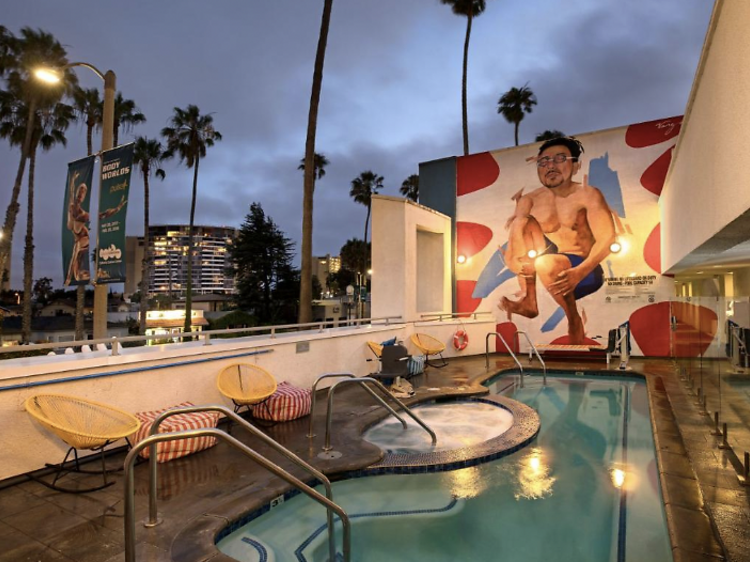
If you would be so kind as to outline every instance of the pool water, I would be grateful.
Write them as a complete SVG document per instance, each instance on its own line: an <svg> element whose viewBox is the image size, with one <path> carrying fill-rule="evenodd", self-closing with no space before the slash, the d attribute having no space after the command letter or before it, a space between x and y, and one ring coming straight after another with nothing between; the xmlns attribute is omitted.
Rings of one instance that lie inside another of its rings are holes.
<svg viewBox="0 0 750 562"><path fill-rule="evenodd" d="M334 484L334 499L346 510L352 521L352 559L358 562L555 561L669 562L672 556L661 498L648 410L647 389L641 381L598 377L549 378L546 388L539 377L526 377L524 388L519 388L517 376L508 374L488 386L538 410L542 425L537 439L521 451L485 464L449 472L378 476L347 480ZM324 508L299 494L220 541L219 550L243 562L276 561L325 561L328 556ZM341 545L341 529L337 524L337 544Z"/></svg>
<svg viewBox="0 0 750 562"><path fill-rule="evenodd" d="M507 410L497 405L476 401L456 401L419 405L412 408L413 413L435 432L438 441L433 446L431 437L419 424L408 416L402 416L408 424L406 430L394 416L389 416L365 432L363 438L390 453L434 452L457 449L478 444L500 435L512 427L513 415Z"/></svg>

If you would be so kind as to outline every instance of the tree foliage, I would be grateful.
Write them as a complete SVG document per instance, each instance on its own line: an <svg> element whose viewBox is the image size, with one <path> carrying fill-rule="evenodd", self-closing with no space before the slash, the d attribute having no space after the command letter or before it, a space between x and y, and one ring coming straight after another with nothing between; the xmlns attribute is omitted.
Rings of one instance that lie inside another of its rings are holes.
<svg viewBox="0 0 750 562"><path fill-rule="evenodd" d="M535 93L528 87L528 83L520 88L513 87L499 98L497 112L503 116L508 122L514 124L515 140L515 145L519 146L519 126L526 113L532 113L533 106L537 105L537 101Z"/></svg>
<svg viewBox="0 0 750 562"><path fill-rule="evenodd" d="M535 138L535 142L539 142L564 137L566 136L564 132L557 130L545 130L543 133L537 134Z"/></svg>
<svg viewBox="0 0 750 562"><path fill-rule="evenodd" d="M403 181L399 191L404 197L413 201L417 203L419 196L419 174L413 174Z"/></svg>
<svg viewBox="0 0 750 562"><path fill-rule="evenodd" d="M293 321L299 281L299 272L293 268L292 264L294 244L279 228L271 217L267 216L259 203L252 203L238 234L231 248L231 257L233 262L238 294L237 299L240 308L250 311L258 320L259 324L273 324Z"/></svg>

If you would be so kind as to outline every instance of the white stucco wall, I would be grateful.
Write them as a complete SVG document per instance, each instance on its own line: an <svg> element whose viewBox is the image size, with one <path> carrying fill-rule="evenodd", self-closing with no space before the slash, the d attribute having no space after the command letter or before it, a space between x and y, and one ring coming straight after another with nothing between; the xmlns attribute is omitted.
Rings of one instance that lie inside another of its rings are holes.
<svg viewBox="0 0 750 562"><path fill-rule="evenodd" d="M402 198L375 195L372 200L372 317L400 316L406 321L419 320L424 313L450 313L452 309L450 258L451 252L451 221L447 216ZM438 237L442 237L442 280L441 287L433 280L441 273L435 271L434 267L427 267L428 255L441 250L434 244ZM433 242L427 244L418 241L418 232L429 233L440 236L421 236ZM430 298L419 298L420 291L426 291ZM425 303L434 303L433 309L427 311Z"/></svg>
<svg viewBox="0 0 750 562"><path fill-rule="evenodd" d="M210 347L198 342L146 348L125 348L120 356L113 356L107 351L22 359L0 360L0 459L0 480L41 468L48 462L60 462L67 448L62 442L30 417L24 410L24 401L32 395L46 393L71 395L112 405L133 413L165 408L188 400L196 404L221 404L231 407L231 402L219 394L216 385L217 374L226 366L240 362L256 363L273 374L279 382L285 381L309 389L320 374L345 371L362 377L378 369L366 341L380 342L397 336L414 355L419 352L408 339L416 330L434 336L446 344L446 357L484 353L484 334L494 330L493 322L467 320L342 328L281 334L274 339L263 337L211 340ZM459 353L452 346L453 334L461 326L469 333L469 346ZM111 376L79 378L98 374L111 374ZM267 350L272 352L259 355L247 354ZM321 387L329 386L333 381L329 379ZM53 384L38 385L45 381Z"/></svg>
<svg viewBox="0 0 750 562"><path fill-rule="evenodd" d="M744 140L750 127L750 39L746 27L750 19L750 2L743 0L717 0L688 104L681 134L660 200L662 232L662 270L666 271L728 224L750 208L750 185L744 173L750 166L750 153Z"/></svg>

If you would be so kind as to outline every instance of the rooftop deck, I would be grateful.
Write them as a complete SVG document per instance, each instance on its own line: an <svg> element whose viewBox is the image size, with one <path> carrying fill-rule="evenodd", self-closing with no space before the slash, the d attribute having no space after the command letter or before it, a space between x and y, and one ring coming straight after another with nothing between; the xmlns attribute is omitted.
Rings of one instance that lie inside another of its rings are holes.
<svg viewBox="0 0 750 562"><path fill-rule="evenodd" d="M675 561L750 561L750 502L746 487L741 486L728 456L717 447L720 438L711 437L709 420L700 416L694 399L676 373L674 362L666 360L633 360L630 366L647 377L662 485ZM213 547L213 537L224 524L265 503L288 488L285 484L239 453L222 443L206 451L160 466L159 511L165 523L150 530L136 524L137 558L138 562L211 560L217 562L231 561ZM0 562L42 561L113 562L124 560L123 517L123 476L115 474L116 484L98 492L76 495L56 492L28 479L0 489ZM268 434L331 477L373 464L383 456L377 448L359 438L361 430L380 414L367 395L355 388L347 388L335 405L333 446L344 454L341 458L323 461L317 458L323 443L323 407L317 408L315 423L317 436L311 441L306 437L308 417L266 428ZM494 356L489 372L485 368L484 357L450 360L448 367L439 370L432 368L412 381L417 391L410 403L447 395L459 396L484 392L478 384L496 372L514 366L506 356ZM136 519L141 522L147 515L148 476L146 463L136 467ZM233 435L301 478L302 472L238 428ZM548 362L548 368L569 370L604 369L602 362ZM124 454L116 454L107 459L111 466L123 463ZM76 482L83 486L91 476L78 476Z"/></svg>

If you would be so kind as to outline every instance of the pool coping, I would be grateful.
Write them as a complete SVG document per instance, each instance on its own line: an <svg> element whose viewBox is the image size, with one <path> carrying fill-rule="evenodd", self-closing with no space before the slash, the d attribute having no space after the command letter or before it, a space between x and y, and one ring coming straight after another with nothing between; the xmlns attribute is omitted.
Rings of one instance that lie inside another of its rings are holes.
<svg viewBox="0 0 750 562"><path fill-rule="evenodd" d="M645 381L648 390L649 412L659 474L660 492L665 513L674 562L716 562L724 559L726 550L716 537L714 524L701 501L694 505L681 499L685 496L693 497L701 495L695 472L687 457L670 399L661 376L632 371L602 370L586 370L585 376L597 376L633 378ZM242 495L212 511L194 519L175 536L171 551L173 560L202 560L216 562L236 562L236 559L223 554L216 547L217 537L226 529L251 515L255 516L270 509L270 502L275 497L300 493L280 479L276 485L243 490ZM414 397L403 401L410 406L432 400L486 395L490 392L482 384L505 373L513 372L515 368L506 368L490 373L481 373L469 378L466 385L448 389L420 388ZM352 478L351 474L362 471L366 474L370 467L381 462L384 456L381 451L380 460L363 462L359 468L350 465L347 469L324 471L332 480ZM346 424L359 434L387 414L372 411L364 415L356 416ZM548 375L575 376L581 369L548 369ZM247 496L253 493L253 499L248 501Z"/></svg>

